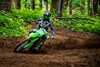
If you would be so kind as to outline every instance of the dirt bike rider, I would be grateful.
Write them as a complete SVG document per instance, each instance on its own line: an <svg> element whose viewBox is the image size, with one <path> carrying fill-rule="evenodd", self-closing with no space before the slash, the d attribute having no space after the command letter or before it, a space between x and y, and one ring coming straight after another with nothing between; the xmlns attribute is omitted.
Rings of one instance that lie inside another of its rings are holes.
<svg viewBox="0 0 100 67"><path fill-rule="evenodd" d="M45 30L48 31L49 26L50 27L52 33L51 37L53 40L54 36L55 32L54 34L54 28L52 23L51 22L50 22L50 18L51 14L49 11L46 11L43 16L43 17L40 18L35 21L35 22L39 24L39 25L38 29L42 27L42 26L43 25L46 25L46 23L50 23L51 23L52 24L50 24L50 25L46 27L45 26ZM37 44L36 50L37 50L42 47L46 39L46 35L45 37L44 35L43 40L38 46ZM29 31L32 32L32 31L33 30ZM42 24L42 25L41 25L41 22Z"/></svg>

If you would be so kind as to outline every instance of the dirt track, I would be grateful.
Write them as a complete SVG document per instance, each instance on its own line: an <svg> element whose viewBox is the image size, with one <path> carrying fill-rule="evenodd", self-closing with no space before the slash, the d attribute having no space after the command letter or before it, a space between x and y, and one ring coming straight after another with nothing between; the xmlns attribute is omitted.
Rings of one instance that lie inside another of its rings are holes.
<svg viewBox="0 0 100 67"><path fill-rule="evenodd" d="M100 41L99 43L100 39L100 36L96 36L89 33L86 33L74 31L68 30L66 29L56 28L56 33L55 38L54 40L50 40L46 41L46 42L43 48L37 53L29 53L28 50L26 50L22 53L13 53L13 50L18 43L22 40L25 38L23 37L9 37L5 39L0 39L0 67L100 67Z"/></svg>

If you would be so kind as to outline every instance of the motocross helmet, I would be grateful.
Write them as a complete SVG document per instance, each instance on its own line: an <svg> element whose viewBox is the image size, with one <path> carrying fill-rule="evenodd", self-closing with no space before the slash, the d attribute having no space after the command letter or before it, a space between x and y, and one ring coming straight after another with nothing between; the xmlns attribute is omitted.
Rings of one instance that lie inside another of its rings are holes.
<svg viewBox="0 0 100 67"><path fill-rule="evenodd" d="M46 11L43 16L43 17L45 20L49 20L51 15L52 14L48 11Z"/></svg>

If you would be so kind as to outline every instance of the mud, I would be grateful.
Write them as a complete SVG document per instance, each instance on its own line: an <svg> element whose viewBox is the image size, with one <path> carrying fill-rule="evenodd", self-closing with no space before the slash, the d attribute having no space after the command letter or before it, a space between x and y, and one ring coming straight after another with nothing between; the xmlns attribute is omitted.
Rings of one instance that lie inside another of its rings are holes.
<svg viewBox="0 0 100 67"><path fill-rule="evenodd" d="M21 53L14 53L13 51L15 47L16 47L19 42L25 39L26 38L21 36L17 37L14 37L0 38L0 67L100 67L100 36L91 34L92 33L82 32L74 31L62 28L57 28L56 26L55 30L56 28L56 34L54 39L51 39L47 40L43 46L43 47L39 52L35 53L30 53L27 49Z"/></svg>

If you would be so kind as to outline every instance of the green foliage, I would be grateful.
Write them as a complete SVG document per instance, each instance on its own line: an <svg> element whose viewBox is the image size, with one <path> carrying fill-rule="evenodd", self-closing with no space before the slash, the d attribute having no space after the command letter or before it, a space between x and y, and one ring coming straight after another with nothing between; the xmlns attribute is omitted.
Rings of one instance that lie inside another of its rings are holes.
<svg viewBox="0 0 100 67"><path fill-rule="evenodd" d="M67 28L73 30L83 31L88 32L99 34L100 32L100 22L99 18L100 20L99 16L98 18L90 18L93 19L91 20L87 20L77 19L67 19L66 21L60 20L54 25L62 27ZM93 21L92 20L93 20L95 20Z"/></svg>
<svg viewBox="0 0 100 67"><path fill-rule="evenodd" d="M13 11L12 15L17 18L23 20L25 22L30 22L34 20L35 19L40 18L38 17L42 16L43 11L38 9L34 10L24 9L20 10L13 10Z"/></svg>
<svg viewBox="0 0 100 67"><path fill-rule="evenodd" d="M43 11L38 9L37 9L33 11L33 10L26 9L23 9L19 10L13 10L12 13L8 13L3 11L0 11L0 37L14 36L25 35L27 34L26 29L30 29L30 26L26 24L29 24L26 22L31 22L35 19L40 18L38 17L42 16Z"/></svg>
<svg viewBox="0 0 100 67"><path fill-rule="evenodd" d="M26 24L29 24L26 22L31 22L36 19L42 16L43 12L43 10L37 9L34 10L23 8L20 10L15 10L13 9L12 13L8 13L3 11L0 11L0 37L14 36L25 35L27 34L26 29L30 29L30 26Z"/></svg>
<svg viewBox="0 0 100 67"><path fill-rule="evenodd" d="M73 5L79 5L80 1L81 0L73 0L72 3L73 1Z"/></svg>
<svg viewBox="0 0 100 67"><path fill-rule="evenodd" d="M26 30L23 28L26 28L22 25L22 21L21 20L16 18L9 13L1 11L0 12L0 37L14 36L25 35L26 34Z"/></svg>
<svg viewBox="0 0 100 67"><path fill-rule="evenodd" d="M100 17L98 16L92 17L88 16L87 12L81 13L79 10L78 8L76 12L76 10L73 10L73 14L71 15L69 15L66 11L65 9L62 14L64 16L62 17L73 18L77 18L75 19L67 19L64 21L65 20L60 20L59 22L54 25L58 26L63 27L73 30L84 31L98 34L99 32L100 34ZM85 18L83 19L76 19L78 18ZM90 18L92 20L89 20ZM87 19L88 17L89 19Z"/></svg>

